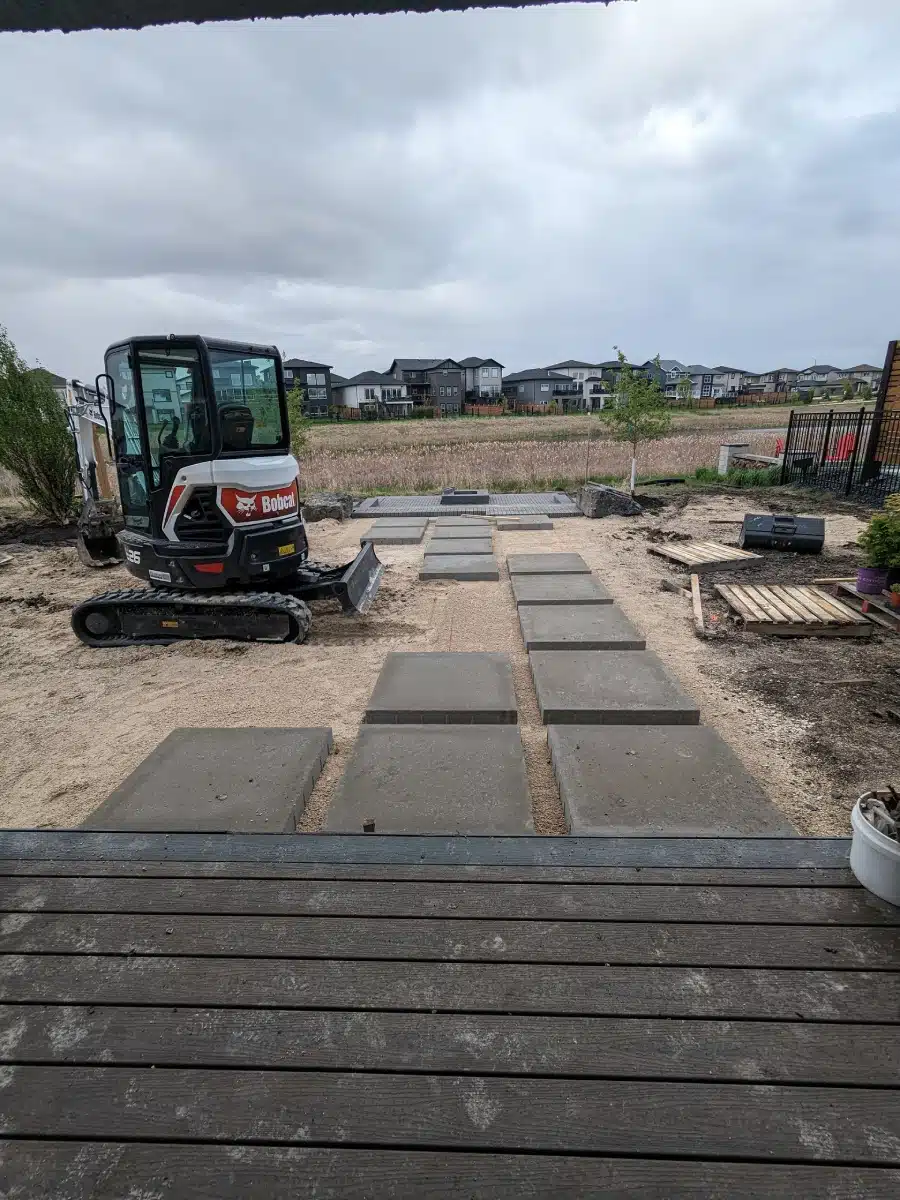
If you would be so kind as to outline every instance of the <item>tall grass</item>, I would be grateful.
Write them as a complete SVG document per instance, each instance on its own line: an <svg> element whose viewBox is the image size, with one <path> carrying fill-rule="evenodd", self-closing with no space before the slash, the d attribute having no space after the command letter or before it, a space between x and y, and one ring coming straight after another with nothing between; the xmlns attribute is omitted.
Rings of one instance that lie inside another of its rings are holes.
<svg viewBox="0 0 900 1200"><path fill-rule="evenodd" d="M561 441L539 440L453 443L440 446L410 444L402 448L372 446L341 450L311 445L301 464L301 480L306 491L347 491L356 493L401 492L431 492L447 486L482 487L494 490L539 490L574 487L586 477L623 479L629 466L627 449L607 439ZM690 475L699 467L716 463L722 434L713 432L669 436L644 447L639 464L641 475ZM775 438L764 435L748 435L748 441L757 453L772 453Z"/></svg>

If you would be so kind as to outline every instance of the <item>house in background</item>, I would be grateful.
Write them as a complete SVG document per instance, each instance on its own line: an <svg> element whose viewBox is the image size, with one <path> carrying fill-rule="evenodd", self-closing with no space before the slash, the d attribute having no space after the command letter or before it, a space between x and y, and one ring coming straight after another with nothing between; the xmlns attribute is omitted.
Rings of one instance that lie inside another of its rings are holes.
<svg viewBox="0 0 900 1200"><path fill-rule="evenodd" d="M488 358L469 357L459 360L459 366L465 371L464 386L464 398L471 401L486 400L490 402L499 402L502 392L503 365L496 360Z"/></svg>
<svg viewBox="0 0 900 1200"><path fill-rule="evenodd" d="M741 392L744 370L720 365L713 368L711 395L715 398L724 398L735 397Z"/></svg>
<svg viewBox="0 0 900 1200"><path fill-rule="evenodd" d="M313 361L294 358L283 361L283 371L286 389L290 391L293 386L298 385L305 391L305 411L310 415L327 415L328 409L332 402L332 389L331 366Z"/></svg>
<svg viewBox="0 0 900 1200"><path fill-rule="evenodd" d="M408 396L412 399L414 404L439 407L445 415L460 413L465 395L465 370L455 359L394 359L387 373L395 378L398 382L406 384Z"/></svg>
<svg viewBox="0 0 900 1200"><path fill-rule="evenodd" d="M855 394L859 393L867 384L873 397L877 397L881 382L882 369L868 364L861 364L847 369L844 374L849 378Z"/></svg>
<svg viewBox="0 0 900 1200"><path fill-rule="evenodd" d="M332 384L336 405L340 408L357 409L361 415L406 416L412 410L413 402L407 392L406 384L399 381L392 375L371 371L365 371L339 383Z"/></svg>
<svg viewBox="0 0 900 1200"><path fill-rule="evenodd" d="M533 405L546 406L555 401L560 405L580 396L581 388L571 376L545 368L536 368L510 374L505 377L503 385L503 394L517 407L525 407Z"/></svg>

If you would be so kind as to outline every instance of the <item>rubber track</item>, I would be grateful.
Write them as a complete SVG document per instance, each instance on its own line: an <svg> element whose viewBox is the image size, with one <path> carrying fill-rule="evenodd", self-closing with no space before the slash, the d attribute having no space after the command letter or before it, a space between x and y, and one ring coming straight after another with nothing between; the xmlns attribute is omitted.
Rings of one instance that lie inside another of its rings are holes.
<svg viewBox="0 0 900 1200"><path fill-rule="evenodd" d="M302 643L307 638L311 622L311 613L306 603L288 594L261 592L239 592L223 594L204 594L161 589L146 588L117 590L95 596L74 607L71 619L73 630L84 644L94 647L123 647L141 645L166 645L193 639L169 636L131 638L120 634L106 638L93 636L82 626L80 617L88 611L101 606L121 610L130 607L140 607L159 604L177 617L179 609L198 606L213 608L251 608L284 613L290 617L294 626L293 636L286 637L283 641ZM235 633L223 633L222 638L235 637ZM253 640L240 637L238 632L237 640Z"/></svg>

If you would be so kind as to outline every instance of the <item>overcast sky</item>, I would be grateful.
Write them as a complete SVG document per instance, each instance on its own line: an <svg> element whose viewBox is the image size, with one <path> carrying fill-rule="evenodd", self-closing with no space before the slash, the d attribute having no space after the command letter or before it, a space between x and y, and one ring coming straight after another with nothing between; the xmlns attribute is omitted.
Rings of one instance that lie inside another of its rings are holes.
<svg viewBox="0 0 900 1200"><path fill-rule="evenodd" d="M638 362L652 355L758 370L818 362L881 364L887 340L900 334L900 2L888 0L643 0L613 5L165 27L132 32L0 36L0 317L24 355L62 374L93 379L107 344L128 334L179 331L274 342L288 354L326 361L343 374L386 367L394 356L494 356L512 370L568 358L607 359L616 343Z"/></svg>

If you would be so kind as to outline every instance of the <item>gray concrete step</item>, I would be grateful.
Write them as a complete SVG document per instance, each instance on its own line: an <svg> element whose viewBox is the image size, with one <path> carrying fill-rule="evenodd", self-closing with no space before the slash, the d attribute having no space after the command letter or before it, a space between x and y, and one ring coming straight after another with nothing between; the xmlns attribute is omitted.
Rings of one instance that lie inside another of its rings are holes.
<svg viewBox="0 0 900 1200"><path fill-rule="evenodd" d="M382 724L434 723L441 724L517 724L517 712L511 665L506 655L497 653L395 652L388 653L365 713L365 723Z"/></svg>
<svg viewBox="0 0 900 1200"><path fill-rule="evenodd" d="M433 554L425 554L423 564L419 574L420 580L458 580L495 581L499 580L499 568L492 554L461 555Z"/></svg>
<svg viewBox="0 0 900 1200"><path fill-rule="evenodd" d="M550 726L547 739L565 813L572 835L639 836L701 836L796 835L796 830L768 799L758 782L749 774L722 738L714 731L702 726L667 726L642 727L610 726Z"/></svg>
<svg viewBox="0 0 900 1200"><path fill-rule="evenodd" d="M371 542L377 544L413 545L421 542L425 530L423 526L419 527L407 526L384 526L372 528L360 536L360 543Z"/></svg>
<svg viewBox="0 0 900 1200"><path fill-rule="evenodd" d="M541 554L511 554L507 556L507 563L510 575L562 574L573 573L590 573L590 569L578 553L543 553Z"/></svg>
<svg viewBox="0 0 900 1200"><path fill-rule="evenodd" d="M465 554L470 555L485 554L490 555L492 551L492 540L488 537L481 538L471 537L464 539L451 539L432 537L426 545L425 551L426 555L454 555Z"/></svg>
<svg viewBox="0 0 900 1200"><path fill-rule="evenodd" d="M563 574L559 575L510 575L510 582L517 605L597 604L595 603L612 604L613 598L603 586L591 574Z"/></svg>
<svg viewBox="0 0 900 1200"><path fill-rule="evenodd" d="M518 606L518 615L526 648L532 650L645 650L646 640L618 608L611 604L523 605Z"/></svg>
<svg viewBox="0 0 900 1200"><path fill-rule="evenodd" d="M553 528L553 520L547 515L530 515L532 516L512 517L506 518L502 517L496 518L496 527L498 531L512 532L520 531L548 530Z"/></svg>
<svg viewBox="0 0 900 1200"><path fill-rule="evenodd" d="M175 729L134 771L88 819L84 827L99 830L122 830L171 832L292 833L326 761L333 740L330 728L230 728L188 729Z"/></svg>
<svg viewBox="0 0 900 1200"><path fill-rule="evenodd" d="M434 725L426 726L364 725L328 814L326 828L328 832L361 833L365 821L374 819L376 834L528 834L533 832L526 773L519 731L516 727L493 725Z"/></svg>
<svg viewBox="0 0 900 1200"><path fill-rule="evenodd" d="M538 651L530 651L529 657L539 706L544 724L621 724L626 725L699 724L699 708L670 677L658 657L650 651L628 650L591 651Z"/></svg>

